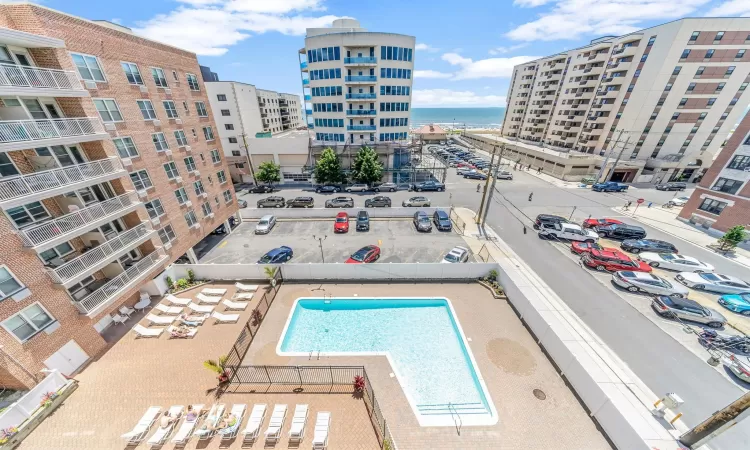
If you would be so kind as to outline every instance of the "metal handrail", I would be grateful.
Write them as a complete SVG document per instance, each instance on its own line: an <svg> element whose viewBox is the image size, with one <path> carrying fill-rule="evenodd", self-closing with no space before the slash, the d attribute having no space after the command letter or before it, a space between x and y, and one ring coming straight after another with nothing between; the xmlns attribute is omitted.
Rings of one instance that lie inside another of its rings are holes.
<svg viewBox="0 0 750 450"><path fill-rule="evenodd" d="M454 422L456 425L457 430L457 434L460 436L462 425L462 420L459 413L458 412L452 405L453 404L449 402L448 404L448 408L451 413L452 419L455 413L456 418L454 418ZM458 420L455 419L457 418Z"/></svg>
<svg viewBox="0 0 750 450"><path fill-rule="evenodd" d="M10 86L40 88L55 89L63 90L70 89L83 89L81 84L75 72L55 69L15 65L11 64L0 64L0 86Z"/></svg>
<svg viewBox="0 0 750 450"><path fill-rule="evenodd" d="M33 120L0 121L0 143L32 141L64 137L68 137L89 135L106 132L99 118L91 117L82 117L80 118L65 118L55 119Z"/></svg>

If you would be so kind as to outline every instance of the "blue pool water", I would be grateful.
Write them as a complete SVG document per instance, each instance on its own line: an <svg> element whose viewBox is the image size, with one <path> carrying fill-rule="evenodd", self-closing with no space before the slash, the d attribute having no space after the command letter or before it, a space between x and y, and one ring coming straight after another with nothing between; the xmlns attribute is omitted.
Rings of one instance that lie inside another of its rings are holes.
<svg viewBox="0 0 750 450"><path fill-rule="evenodd" d="M447 300L438 298L412 299L308 299L297 300L279 348L281 353L301 353L320 352L325 354L368 353L388 353L401 384L418 416L451 416L448 405L466 415L492 417L489 400L479 380L478 372L472 363Z"/></svg>

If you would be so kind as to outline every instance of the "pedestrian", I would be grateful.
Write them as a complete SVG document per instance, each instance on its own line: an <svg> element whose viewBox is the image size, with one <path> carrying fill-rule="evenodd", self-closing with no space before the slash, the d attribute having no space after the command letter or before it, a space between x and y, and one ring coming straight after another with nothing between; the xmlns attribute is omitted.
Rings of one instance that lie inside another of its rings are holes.
<svg viewBox="0 0 750 450"><path fill-rule="evenodd" d="M481 183L478 183L477 186L476 191L477 193L481 191L480 190Z"/></svg>
<svg viewBox="0 0 750 450"><path fill-rule="evenodd" d="M647 206L647 208L651 208L651 207L653 203L654 202L649 202Z"/></svg>
<svg viewBox="0 0 750 450"><path fill-rule="evenodd" d="M538 175L539 174L542 172L542 168L540 166L537 171Z"/></svg>
<svg viewBox="0 0 750 450"><path fill-rule="evenodd" d="M623 209L626 210L628 210L632 203L632 201L628 201L625 205Z"/></svg>
<svg viewBox="0 0 750 450"><path fill-rule="evenodd" d="M532 191L529 195L528 200L530 202L532 201L533 193Z"/></svg>
<svg viewBox="0 0 750 450"><path fill-rule="evenodd" d="M531 169L531 164L529 163L526 170L527 170L527 171Z"/></svg>

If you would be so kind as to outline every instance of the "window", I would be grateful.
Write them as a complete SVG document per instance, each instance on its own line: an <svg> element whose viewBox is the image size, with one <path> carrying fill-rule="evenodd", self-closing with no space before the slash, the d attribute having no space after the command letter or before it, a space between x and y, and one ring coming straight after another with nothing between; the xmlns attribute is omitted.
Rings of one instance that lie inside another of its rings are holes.
<svg viewBox="0 0 750 450"><path fill-rule="evenodd" d="M122 122L123 118L115 100L109 99L93 99L95 105L98 111L103 122Z"/></svg>
<svg viewBox="0 0 750 450"><path fill-rule="evenodd" d="M228 203L232 201L232 198L231 191L227 189L223 193L224 200Z"/></svg>
<svg viewBox="0 0 750 450"><path fill-rule="evenodd" d="M79 74L83 80L86 80L98 82L106 82L105 78L97 57L89 55L75 53L71 53L71 57L78 70Z"/></svg>
<svg viewBox="0 0 750 450"><path fill-rule="evenodd" d="M200 89L196 75L188 73L186 76L189 88L194 91L199 91Z"/></svg>
<svg viewBox="0 0 750 450"><path fill-rule="evenodd" d="M190 226L191 227L198 222L195 213L191 210L184 215L184 217L189 227Z"/></svg>
<svg viewBox="0 0 750 450"><path fill-rule="evenodd" d="M184 188L181 188L174 191L176 197L179 204L181 205L188 201L189 201L188 197Z"/></svg>
<svg viewBox="0 0 750 450"><path fill-rule="evenodd" d="M705 55L704 58L704 59L708 59L712 58L712 57L715 52L715 50L714 49L710 49L708 50L707 50Z"/></svg>
<svg viewBox="0 0 750 450"><path fill-rule="evenodd" d="M166 244L175 240L176 239L176 235L171 224L167 224L158 230L159 237L163 244Z"/></svg>
<svg viewBox="0 0 750 450"><path fill-rule="evenodd" d="M217 100L220 101L227 101L227 98L225 94L217 94Z"/></svg>
<svg viewBox="0 0 750 450"><path fill-rule="evenodd" d="M210 155L211 155L211 159L213 163L217 163L221 162L220 154L219 153L218 149L213 149L215 150L211 150Z"/></svg>
<svg viewBox="0 0 750 450"><path fill-rule="evenodd" d="M234 130L234 128L233 124L225 124L225 130Z"/></svg>
<svg viewBox="0 0 750 450"><path fill-rule="evenodd" d="M116 147L118 153L121 158L128 158L137 157L138 153L137 149L131 137L121 137L119 138L114 138L113 142Z"/></svg>
<svg viewBox="0 0 750 450"><path fill-rule="evenodd" d="M226 182L227 180L224 170L217 172L217 178L220 184L222 184Z"/></svg>
<svg viewBox="0 0 750 450"><path fill-rule="evenodd" d="M188 142L183 130L176 130L175 132L174 130L174 135L179 147L183 147L188 145Z"/></svg>
<svg viewBox="0 0 750 450"><path fill-rule="evenodd" d="M144 85L143 81L137 65L133 63L121 62L121 65L125 73L127 79L130 84L139 85Z"/></svg>
<svg viewBox="0 0 750 450"><path fill-rule="evenodd" d="M51 217L45 207L39 202L32 202L27 204L12 208L7 209L6 211L11 220L20 228L40 221L45 220Z"/></svg>
<svg viewBox="0 0 750 450"><path fill-rule="evenodd" d="M73 248L67 241L50 249L39 253L40 258L47 263L51 261L56 258L60 258L74 252Z"/></svg>
<svg viewBox="0 0 750 450"><path fill-rule="evenodd" d="M681 107L686 105L688 99L686 98L682 98L679 103L680 108Z"/></svg>
<svg viewBox="0 0 750 450"><path fill-rule="evenodd" d="M212 214L212 210L211 206L209 202L203 202L201 206L204 217L207 217L211 215Z"/></svg>
<svg viewBox="0 0 750 450"><path fill-rule="evenodd" d="M729 66L727 69L726 73L725 71L725 76L730 76L734 71L736 67L734 66Z"/></svg>
<svg viewBox="0 0 750 450"><path fill-rule="evenodd" d="M703 74L705 70L705 66L700 66L697 70L695 76L698 77L702 75Z"/></svg>
<svg viewBox="0 0 750 450"><path fill-rule="evenodd" d="M746 52L746 50L744 49L740 49L735 56L735 59L739 59L743 58Z"/></svg>
<svg viewBox="0 0 750 450"><path fill-rule="evenodd" d="M736 104L739 100L739 99L735 97L734 99L733 97L731 101L730 99L729 105L732 106Z"/></svg>
<svg viewBox="0 0 750 450"><path fill-rule="evenodd" d="M188 172L192 172L196 170L196 166L194 160L192 156L186 158L184 158L184 162L188 171Z"/></svg>
<svg viewBox="0 0 750 450"><path fill-rule="evenodd" d="M165 214L165 211L160 200L158 199L154 199L144 205L147 211L150 218L153 219L157 218Z"/></svg>
<svg viewBox="0 0 750 450"><path fill-rule="evenodd" d="M167 117L171 119L175 119L178 118L178 114L176 108L176 107L173 101L163 101L163 104Z"/></svg>
<svg viewBox="0 0 750 450"><path fill-rule="evenodd" d="M729 169L744 170L750 167L750 156L739 155L735 155L728 165L727 168Z"/></svg>
<svg viewBox="0 0 750 450"><path fill-rule="evenodd" d="M716 92L718 92L722 91L725 86L725 83L719 83L716 88Z"/></svg>
<svg viewBox="0 0 750 450"><path fill-rule="evenodd" d="M698 38L700 34L700 32L698 31L694 31L691 36L689 40L692 41L696 41Z"/></svg>
<svg viewBox="0 0 750 450"><path fill-rule="evenodd" d="M655 42L656 36L651 36L653 37L650 37L647 43L647 47L653 46L654 42Z"/></svg>
<svg viewBox="0 0 750 450"><path fill-rule="evenodd" d="M228 140L229 143L233 143L236 144L238 142L236 137L229 137Z"/></svg>
<svg viewBox="0 0 750 450"><path fill-rule="evenodd" d="M673 75L678 75L680 72L682 67L680 66L676 66L673 71L672 74Z"/></svg>
<svg viewBox="0 0 750 450"><path fill-rule="evenodd" d="M5 329L16 337L20 342L25 342L48 326L56 321L39 303L35 303L16 314L5 320L2 324Z"/></svg>
<svg viewBox="0 0 750 450"><path fill-rule="evenodd" d="M152 77L153 77L155 84L159 87L165 88L168 87L166 79L163 70L160 68L151 68Z"/></svg>
<svg viewBox="0 0 750 450"><path fill-rule="evenodd" d="M708 113L700 113L698 120L701 121L699 120L704 120L706 118L707 114Z"/></svg>
<svg viewBox="0 0 750 450"><path fill-rule="evenodd" d="M184 110L187 116L188 114L189 116L189 110L188 103L185 101L182 102Z"/></svg>
<svg viewBox="0 0 750 450"><path fill-rule="evenodd" d="M685 49L682 53L680 57L680 59L687 59L690 54L691 50L687 49Z"/></svg>
<svg viewBox="0 0 750 450"><path fill-rule="evenodd" d="M723 37L725 33L724 31L719 31L714 38L714 41L720 41Z"/></svg>
<svg viewBox="0 0 750 450"><path fill-rule="evenodd" d="M211 126L205 126L207 127L203 127L203 131L206 141L212 141L215 139L214 136Z"/></svg>
<svg viewBox="0 0 750 450"><path fill-rule="evenodd" d="M711 106L715 104L716 100L716 98L709 98L707 102L707 106Z"/></svg>
<svg viewBox="0 0 750 450"><path fill-rule="evenodd" d="M5 266L0 266L0 299L5 298L16 293L25 287L21 282L16 279L14 274Z"/></svg>
<svg viewBox="0 0 750 450"><path fill-rule="evenodd" d="M699 205L698 209L705 211L709 213L719 215L722 211L727 205L727 203L707 198Z"/></svg>
<svg viewBox="0 0 750 450"><path fill-rule="evenodd" d="M208 117L206 108L204 102L195 102L196 109L199 117Z"/></svg>
<svg viewBox="0 0 750 450"><path fill-rule="evenodd" d="M239 150L233 150L231 151L232 155L233 156L237 157L241 156L241 154Z"/></svg>
<svg viewBox="0 0 750 450"><path fill-rule="evenodd" d="M725 178L719 178L715 184L711 189L715 191L725 192L731 194L736 194L739 189L743 183L742 181Z"/></svg>
<svg viewBox="0 0 750 450"><path fill-rule="evenodd" d="M164 169L167 175L167 176L170 180L175 178L179 176L179 173L175 163L171 160L170 162L163 164Z"/></svg>
<svg viewBox="0 0 750 450"><path fill-rule="evenodd" d="M130 173L129 175L137 191L145 190L153 186L147 171L145 170L141 170L136 172Z"/></svg>
<svg viewBox="0 0 750 450"><path fill-rule="evenodd" d="M674 112L671 120L677 120L681 114L676 112L675 114Z"/></svg>
<svg viewBox="0 0 750 450"><path fill-rule="evenodd" d="M203 194L205 191L203 184L200 180L193 182L193 185L195 193L195 194L199 196Z"/></svg>
<svg viewBox="0 0 750 450"><path fill-rule="evenodd" d="M739 91L743 91L747 88L748 84L747 82L743 83L742 83L739 88Z"/></svg>
<svg viewBox="0 0 750 450"><path fill-rule="evenodd" d="M169 148L168 143L163 133L160 132L152 134L152 140L154 144L156 151L159 152L163 151Z"/></svg>
<svg viewBox="0 0 750 450"><path fill-rule="evenodd" d="M230 110L224 109L221 110L221 115L224 116L230 116Z"/></svg>
<svg viewBox="0 0 750 450"><path fill-rule="evenodd" d="M145 121L146 120L156 120L156 115L153 106L150 100L138 100L137 103L140 110Z"/></svg>
<svg viewBox="0 0 750 450"><path fill-rule="evenodd" d="M174 81L178 82L179 84L179 78L177 72L173 70L172 73Z"/></svg>

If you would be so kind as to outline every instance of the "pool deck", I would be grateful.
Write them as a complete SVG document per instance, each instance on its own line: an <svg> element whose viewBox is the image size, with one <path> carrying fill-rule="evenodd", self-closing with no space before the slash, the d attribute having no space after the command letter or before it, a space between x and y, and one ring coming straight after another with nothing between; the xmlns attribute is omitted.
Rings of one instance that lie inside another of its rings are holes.
<svg viewBox="0 0 750 450"><path fill-rule="evenodd" d="M244 364L265 365L364 365L382 410L399 450L418 449L588 449L612 449L609 444L545 356L506 301L494 299L485 288L477 284L355 284L319 285L283 284L245 358ZM447 297L451 302L499 415L499 422L492 426L462 427L459 436L456 427L420 427L397 379L390 376L393 371L385 356L323 356L319 358L279 356L276 352L276 346L295 300L300 297L321 297L325 294L342 297ZM541 401L532 393L536 389L543 391L547 398Z"/></svg>

